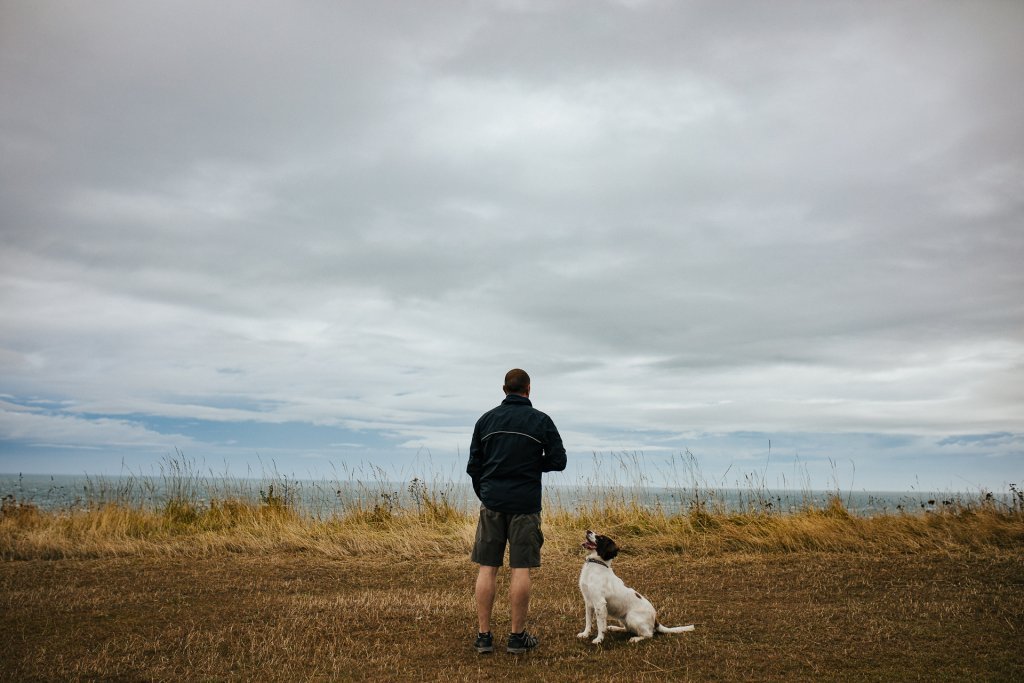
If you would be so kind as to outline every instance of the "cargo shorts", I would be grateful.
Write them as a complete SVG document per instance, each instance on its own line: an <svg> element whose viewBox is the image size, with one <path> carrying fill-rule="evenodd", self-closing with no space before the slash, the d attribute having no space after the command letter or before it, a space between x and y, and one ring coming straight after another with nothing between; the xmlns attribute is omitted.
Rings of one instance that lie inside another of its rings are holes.
<svg viewBox="0 0 1024 683"><path fill-rule="evenodd" d="M493 511L481 506L471 558L473 562L484 566L499 567L503 565L506 543L509 548L509 566L513 568L532 568L540 566L540 551L544 541L541 525L540 513L524 514L516 514Z"/></svg>

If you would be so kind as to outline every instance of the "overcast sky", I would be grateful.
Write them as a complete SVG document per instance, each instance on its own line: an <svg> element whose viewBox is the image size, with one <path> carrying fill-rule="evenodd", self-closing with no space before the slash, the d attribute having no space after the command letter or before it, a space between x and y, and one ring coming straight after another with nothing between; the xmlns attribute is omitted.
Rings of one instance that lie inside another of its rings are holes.
<svg viewBox="0 0 1024 683"><path fill-rule="evenodd" d="M1024 477L1024 2L905 2L598 2L142 2L0 1L0 472L114 473L147 468L174 451L237 475L271 462L282 472L316 476L371 463L409 473L460 476L475 418L500 401L502 376L512 366L532 373L534 405L554 417L573 465L553 482L571 484L624 453L641 454L656 484L688 448L709 483L742 483L745 472L762 472L770 486L833 485L849 489L997 489Z"/></svg>

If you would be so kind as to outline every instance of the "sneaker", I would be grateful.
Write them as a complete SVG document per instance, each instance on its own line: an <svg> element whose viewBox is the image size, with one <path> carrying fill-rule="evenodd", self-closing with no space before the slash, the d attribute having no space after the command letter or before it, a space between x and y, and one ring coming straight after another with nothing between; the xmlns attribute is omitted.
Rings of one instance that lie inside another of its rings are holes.
<svg viewBox="0 0 1024 683"><path fill-rule="evenodd" d="M524 630L523 632L518 634L514 633L510 634L508 639L507 652L517 654L526 652L538 646L538 639Z"/></svg>
<svg viewBox="0 0 1024 683"><path fill-rule="evenodd" d="M494 650L492 632L488 632L486 633L478 633L474 646L477 652L481 654L490 653Z"/></svg>

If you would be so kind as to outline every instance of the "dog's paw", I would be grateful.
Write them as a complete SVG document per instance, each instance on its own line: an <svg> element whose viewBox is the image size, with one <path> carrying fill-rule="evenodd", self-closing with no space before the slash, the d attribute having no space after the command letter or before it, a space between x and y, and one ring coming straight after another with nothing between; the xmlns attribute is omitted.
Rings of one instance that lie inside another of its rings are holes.
<svg viewBox="0 0 1024 683"><path fill-rule="evenodd" d="M592 644L598 645L602 643L604 638L603 634L598 636L594 638L591 642L592 642Z"/></svg>
<svg viewBox="0 0 1024 683"><path fill-rule="evenodd" d="M590 631L586 630L577 634L577 638L584 639L589 637L590 635Z"/></svg>
<svg viewBox="0 0 1024 683"><path fill-rule="evenodd" d="M636 643L646 639L645 637L641 636L636 636L629 639L630 644L631 643Z"/></svg>

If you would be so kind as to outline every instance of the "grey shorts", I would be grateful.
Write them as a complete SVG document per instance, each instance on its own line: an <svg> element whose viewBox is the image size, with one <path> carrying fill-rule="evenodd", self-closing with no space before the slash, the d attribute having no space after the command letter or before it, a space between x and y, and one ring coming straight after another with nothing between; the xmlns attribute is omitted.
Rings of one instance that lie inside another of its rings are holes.
<svg viewBox="0 0 1024 683"><path fill-rule="evenodd" d="M507 542L509 549L509 566L513 568L531 568L540 566L540 551L544 541L541 525L540 513L526 514L512 514L493 511L481 506L471 558L473 562L485 566L502 567Z"/></svg>

